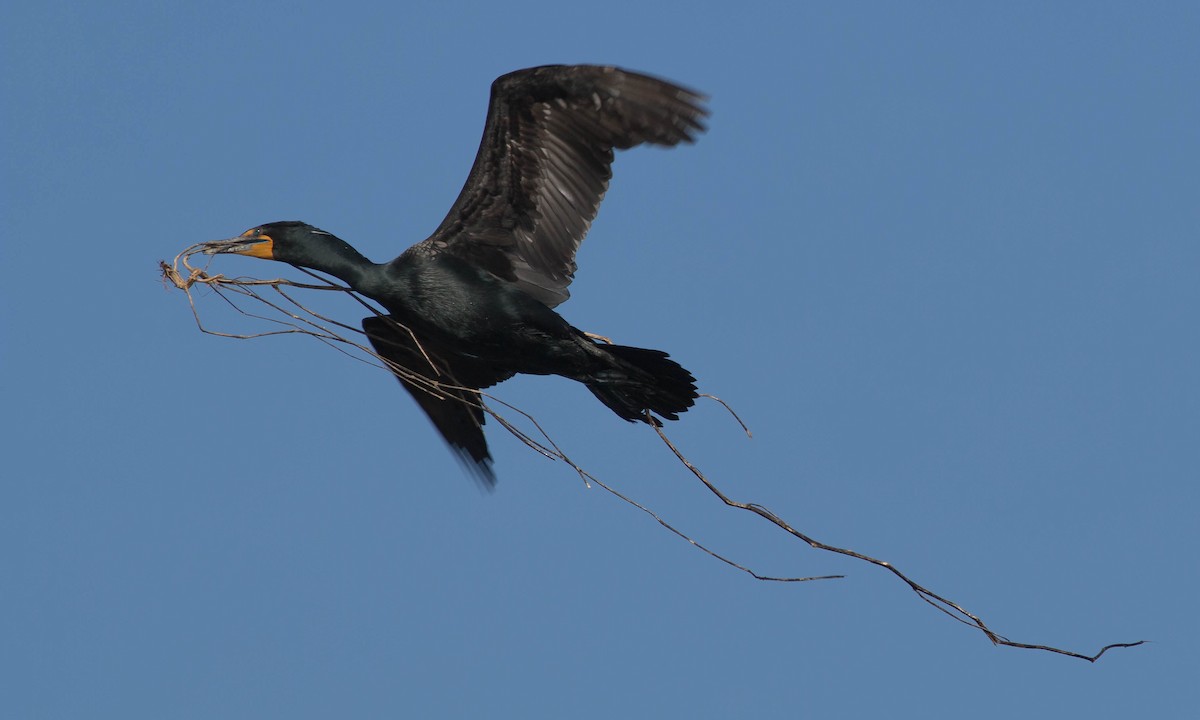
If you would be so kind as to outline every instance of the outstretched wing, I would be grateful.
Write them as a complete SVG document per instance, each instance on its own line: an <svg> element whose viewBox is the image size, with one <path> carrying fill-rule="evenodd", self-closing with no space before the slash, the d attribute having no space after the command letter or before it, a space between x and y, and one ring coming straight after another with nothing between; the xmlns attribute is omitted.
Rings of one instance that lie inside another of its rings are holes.
<svg viewBox="0 0 1200 720"><path fill-rule="evenodd" d="M436 232L409 252L449 252L518 285L551 308L566 300L576 266L574 257L596 214L609 184L614 149L624 149L645 143L667 146L693 141L707 112L700 94L664 81L612 67L581 66L546 66L518 71L498 78L492 85L489 109L480 148L463 190Z"/></svg>
<svg viewBox="0 0 1200 720"><path fill-rule="evenodd" d="M476 479L490 489L496 481L483 429L485 418L478 389L489 387L512 376L511 372L497 371L460 356L449 359L436 347L425 341L419 347L412 335L388 317L371 316L363 319L362 326L377 354L386 360L400 382L419 404L447 443ZM429 379L430 385L414 382L398 372L398 367Z"/></svg>

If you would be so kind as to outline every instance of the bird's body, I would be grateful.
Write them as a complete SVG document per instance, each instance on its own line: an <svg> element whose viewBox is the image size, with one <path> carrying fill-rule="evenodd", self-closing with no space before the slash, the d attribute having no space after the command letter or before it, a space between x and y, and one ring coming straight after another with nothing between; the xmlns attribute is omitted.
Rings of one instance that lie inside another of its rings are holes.
<svg viewBox="0 0 1200 720"><path fill-rule="evenodd" d="M486 484L495 483L482 428L484 417L478 391L519 373L563 376L583 383L622 419L657 422L649 413L671 420L689 408L697 397L693 376L660 351L598 343L571 325L552 308L566 299L575 268L574 255L597 211L609 179L613 150L648 142L667 146L691 139L705 113L696 94L660 80L611 68L588 66L544 66L505 75L494 82L488 117L478 156L458 200L435 233L388 263L372 263L338 237L302 222L286 221L259 226L232 240L211 243L208 252L230 252L277 260L328 273L381 305L388 315L365 317L363 328L379 356L387 361L448 442Z"/></svg>

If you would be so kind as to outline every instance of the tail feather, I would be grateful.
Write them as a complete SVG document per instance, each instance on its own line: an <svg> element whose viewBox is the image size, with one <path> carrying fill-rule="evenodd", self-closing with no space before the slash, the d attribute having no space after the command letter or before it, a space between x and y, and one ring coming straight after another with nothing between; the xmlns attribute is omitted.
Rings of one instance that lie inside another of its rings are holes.
<svg viewBox="0 0 1200 720"><path fill-rule="evenodd" d="M662 351L617 345L597 345L598 349L606 352L613 361L611 368L593 374L585 384L598 399L625 420L657 423L657 419L646 417L647 410L665 419L674 420L693 405L698 396L694 376Z"/></svg>

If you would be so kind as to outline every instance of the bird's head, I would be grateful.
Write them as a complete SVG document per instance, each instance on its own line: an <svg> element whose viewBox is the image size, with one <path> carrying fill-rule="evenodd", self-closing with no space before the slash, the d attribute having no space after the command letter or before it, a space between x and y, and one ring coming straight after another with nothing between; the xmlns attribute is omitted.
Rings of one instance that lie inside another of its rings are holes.
<svg viewBox="0 0 1200 720"><path fill-rule="evenodd" d="M204 243L205 254L237 254L278 261L300 266L323 270L329 263L330 258L360 256L346 243L332 234L300 221L278 221L254 227L234 238Z"/></svg>

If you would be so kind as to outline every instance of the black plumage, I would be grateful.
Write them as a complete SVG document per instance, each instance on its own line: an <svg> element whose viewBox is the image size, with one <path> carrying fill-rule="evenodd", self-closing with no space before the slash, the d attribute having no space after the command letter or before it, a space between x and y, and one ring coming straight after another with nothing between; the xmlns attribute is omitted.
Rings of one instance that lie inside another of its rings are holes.
<svg viewBox="0 0 1200 720"><path fill-rule="evenodd" d="M691 141L703 129L703 96L658 79L606 66L545 66L510 73L494 81L483 137L468 179L449 213L432 235L388 263L373 264L338 237L301 222L287 221L258 226L231 240L209 243L205 252L242 254L277 260L330 274L381 305L391 317L364 318L363 327L377 353L388 361L438 383L438 395L404 377L399 378L450 445L485 484L496 481L482 428L485 419L478 392L518 373L556 374L582 382L606 405L623 419L655 422L646 412L674 421L697 398L693 376L663 352L594 342L551 309L565 300L576 269L575 254L596 215L610 179L614 151L646 143L667 146Z"/></svg>

